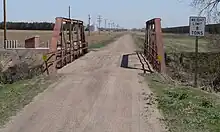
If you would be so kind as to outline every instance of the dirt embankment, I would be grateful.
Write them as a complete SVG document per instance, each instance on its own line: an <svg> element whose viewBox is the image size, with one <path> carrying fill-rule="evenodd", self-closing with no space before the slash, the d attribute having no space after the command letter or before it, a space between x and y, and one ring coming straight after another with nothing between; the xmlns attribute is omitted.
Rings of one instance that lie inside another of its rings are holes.
<svg viewBox="0 0 220 132"><path fill-rule="evenodd" d="M180 81L184 84L193 86L193 81L195 70L195 53L193 52L184 52L180 53L171 53L167 54L167 56L166 60L168 73L172 78ZM197 55L199 56L198 61L198 76L199 86L202 87L212 87L212 89L213 90L217 92L220 90L218 87L220 86L219 82L220 78L220 69L219 71L220 63L220 53L210 52L205 52L201 53L201 52ZM205 89L207 90L211 90L211 89Z"/></svg>

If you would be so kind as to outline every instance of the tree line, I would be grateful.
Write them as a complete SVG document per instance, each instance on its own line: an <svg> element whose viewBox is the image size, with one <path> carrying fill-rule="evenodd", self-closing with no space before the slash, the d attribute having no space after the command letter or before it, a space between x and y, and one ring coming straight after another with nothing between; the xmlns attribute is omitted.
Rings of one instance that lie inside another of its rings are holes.
<svg viewBox="0 0 220 132"><path fill-rule="evenodd" d="M55 23L43 22L7 22L6 25L7 29L12 30L53 30L54 24ZM0 29L4 29L4 24L2 21L0 24Z"/></svg>
<svg viewBox="0 0 220 132"><path fill-rule="evenodd" d="M55 23L43 22L7 22L6 25L7 29L12 30L53 30L54 24ZM4 22L0 22L0 29L4 29ZM88 29L89 25L87 24L88 25L84 26L85 31L88 31L89 27ZM106 30L108 29L100 28L100 30ZM125 29L120 29L120 31L125 31ZM66 27L65 25L64 27ZM67 27L69 27L68 25ZM118 28L117 30L119 30Z"/></svg>
<svg viewBox="0 0 220 132"><path fill-rule="evenodd" d="M182 34L189 33L189 26L179 26L181 27L176 27L164 28L161 30L165 33L175 33L179 34L184 33ZM220 34L220 24L208 24L207 26L206 24L205 31L206 32L212 34Z"/></svg>

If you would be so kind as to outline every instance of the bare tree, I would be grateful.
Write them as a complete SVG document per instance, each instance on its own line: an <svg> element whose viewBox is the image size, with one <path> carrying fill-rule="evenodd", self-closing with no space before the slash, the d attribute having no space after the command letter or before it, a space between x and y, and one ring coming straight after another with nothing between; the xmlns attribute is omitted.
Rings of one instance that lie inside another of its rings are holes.
<svg viewBox="0 0 220 132"><path fill-rule="evenodd" d="M191 2L191 6L195 7L195 8L199 9L200 13L199 11L199 15L202 15L203 14L208 16L208 20L210 21L219 22L220 19L219 18L220 14L219 5L220 0L192 0Z"/></svg>
<svg viewBox="0 0 220 132"><path fill-rule="evenodd" d="M219 6L220 0L191 0L191 6L199 10L199 15L202 15L207 16L207 20L208 22L219 23L220 21L220 8ZM214 74L210 71L207 72L207 78L202 82L207 81L214 91L220 91L220 75L219 64L211 64L209 67L216 70ZM219 51L220 47L219 48L220 38L220 34L210 34L206 36L206 40L207 39L209 43L209 48L213 51L214 48L216 50L214 51ZM213 26L213 28L217 28L215 27ZM209 91L213 91L211 90L209 89ZM219 58L214 58L217 59ZM207 87L206 85L205 87ZM210 61L211 63L211 60ZM217 61L218 63L218 60Z"/></svg>

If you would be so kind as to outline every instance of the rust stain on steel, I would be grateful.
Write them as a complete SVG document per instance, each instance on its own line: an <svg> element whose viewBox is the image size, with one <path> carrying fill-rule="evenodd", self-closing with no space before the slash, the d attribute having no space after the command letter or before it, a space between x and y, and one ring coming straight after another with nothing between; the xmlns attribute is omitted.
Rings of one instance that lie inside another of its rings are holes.
<svg viewBox="0 0 220 132"><path fill-rule="evenodd" d="M49 59L45 62L49 63L48 66L50 73L53 73L57 71L57 69L61 68L69 63L70 63L79 57L87 53L88 51L88 44L85 39L85 37L83 21L79 20L66 18L58 17L54 20L56 20L53 31L51 42L49 47L49 51L47 55ZM82 46L77 46L76 50L75 48L74 50L75 44L75 43L79 44L80 42ZM74 26L76 29L80 29L75 31L75 30Z"/></svg>
<svg viewBox="0 0 220 132"><path fill-rule="evenodd" d="M153 68L159 72L164 73L166 72L165 60L164 55L164 47L162 39L161 21L161 19L159 18L155 18L146 22L145 35L144 53L148 61L149 61Z"/></svg>

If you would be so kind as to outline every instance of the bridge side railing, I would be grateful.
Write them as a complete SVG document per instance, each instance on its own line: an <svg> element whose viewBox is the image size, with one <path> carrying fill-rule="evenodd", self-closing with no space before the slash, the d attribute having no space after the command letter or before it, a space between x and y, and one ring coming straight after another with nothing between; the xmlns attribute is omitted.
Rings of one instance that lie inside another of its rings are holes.
<svg viewBox="0 0 220 132"><path fill-rule="evenodd" d="M49 73L54 72L58 69L59 69L72 62L76 59L85 54L88 52L88 44L85 39L85 37L83 21L79 20L64 18L58 17L57 19L56 17L56 22L54 27L52 39L49 48L50 46L50 51L47 53L43 55L44 64L43 65L43 72L47 72L47 74L51 74Z"/></svg>
<svg viewBox="0 0 220 132"><path fill-rule="evenodd" d="M166 70L164 54L164 47L162 39L161 21L161 19L159 18L155 18L146 22L145 33L144 51L144 54L147 59L154 69L159 72L164 73Z"/></svg>

